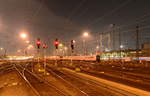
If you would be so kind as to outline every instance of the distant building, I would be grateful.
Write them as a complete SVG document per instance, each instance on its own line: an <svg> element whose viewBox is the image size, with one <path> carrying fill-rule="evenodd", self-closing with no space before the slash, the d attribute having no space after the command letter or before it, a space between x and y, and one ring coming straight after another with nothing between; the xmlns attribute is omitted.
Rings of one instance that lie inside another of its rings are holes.
<svg viewBox="0 0 150 96"><path fill-rule="evenodd" d="M102 61L103 60L114 59L122 59L120 58L124 59L122 58L127 57L133 58L136 57L136 50L132 50L128 49L129 50L116 51L104 52L100 54L101 56ZM143 53L140 49L139 51L139 55L140 57L144 57Z"/></svg>
<svg viewBox="0 0 150 96"><path fill-rule="evenodd" d="M142 53L146 56L150 56L150 43L144 43L142 46Z"/></svg>

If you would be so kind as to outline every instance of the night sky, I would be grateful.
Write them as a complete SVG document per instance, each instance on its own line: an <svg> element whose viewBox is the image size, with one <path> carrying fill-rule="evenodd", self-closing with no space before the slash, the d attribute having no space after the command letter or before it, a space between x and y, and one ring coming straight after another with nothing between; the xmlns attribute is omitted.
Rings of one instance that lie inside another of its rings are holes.
<svg viewBox="0 0 150 96"><path fill-rule="evenodd" d="M53 42L56 37L61 41L67 43L72 39L76 39L78 43L82 40L81 36L84 31L89 31L91 35L90 41L95 40L97 33L106 33L106 30L109 30L111 24L116 24L116 26L121 26L131 24L139 20L145 20L144 22L140 22L139 25L144 26L150 24L150 0L0 0L0 46L6 48L10 53L15 52L19 49L23 49L25 46L24 41L19 38L19 33L23 31L27 32L29 36L29 41L35 41L39 36L43 42L47 42L51 50L53 47ZM135 43L133 38L134 36L133 32L124 33L124 31L131 29L135 29L136 24L121 28L122 39L122 43L128 48L134 48L134 43ZM141 30L141 39L140 43L146 42L150 42L150 37L149 29ZM91 45L92 47L96 45Z"/></svg>

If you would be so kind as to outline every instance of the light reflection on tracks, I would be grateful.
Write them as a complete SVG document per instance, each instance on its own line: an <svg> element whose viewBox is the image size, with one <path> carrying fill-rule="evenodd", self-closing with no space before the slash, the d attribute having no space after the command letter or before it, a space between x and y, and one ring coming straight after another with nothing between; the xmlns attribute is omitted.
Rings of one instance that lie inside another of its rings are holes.
<svg viewBox="0 0 150 96"><path fill-rule="evenodd" d="M62 74L68 77L69 78L73 78L74 80L83 82L88 85L94 87L96 86L102 88L102 87L111 92L119 94L119 96L139 96L133 93L131 93L125 90L119 89L110 85L104 84L105 83L101 83L94 81L93 81L87 78L75 75L75 74L64 71L60 70L62 71L58 70L54 70L49 67L49 69L53 70L54 73L55 71L55 73L60 75L58 76L63 76L59 74Z"/></svg>
<svg viewBox="0 0 150 96"><path fill-rule="evenodd" d="M39 96L50 96L48 95L53 96L70 96L68 94L63 91L59 89L54 85L50 83L34 73L26 69L25 71L24 68L22 66L18 65L16 67L20 72L23 77L27 79L24 80L27 80L34 89L34 91L35 89L37 93L38 91ZM23 72L25 73L22 73Z"/></svg>

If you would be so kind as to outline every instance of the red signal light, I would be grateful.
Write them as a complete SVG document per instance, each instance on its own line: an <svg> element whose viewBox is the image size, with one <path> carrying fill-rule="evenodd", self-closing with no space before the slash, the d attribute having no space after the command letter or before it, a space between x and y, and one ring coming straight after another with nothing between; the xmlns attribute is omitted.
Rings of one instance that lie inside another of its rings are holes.
<svg viewBox="0 0 150 96"><path fill-rule="evenodd" d="M58 45L60 43L57 41L55 41L55 45Z"/></svg>
<svg viewBox="0 0 150 96"><path fill-rule="evenodd" d="M54 42L55 48L58 49L59 42L57 38Z"/></svg>
<svg viewBox="0 0 150 96"><path fill-rule="evenodd" d="M40 39L37 39L36 44L37 44L37 48L40 49L40 45L41 45Z"/></svg>
<svg viewBox="0 0 150 96"><path fill-rule="evenodd" d="M37 45L40 45L41 43L38 39L37 41Z"/></svg>
<svg viewBox="0 0 150 96"><path fill-rule="evenodd" d="M71 44L72 54L74 49L75 40L71 40Z"/></svg>

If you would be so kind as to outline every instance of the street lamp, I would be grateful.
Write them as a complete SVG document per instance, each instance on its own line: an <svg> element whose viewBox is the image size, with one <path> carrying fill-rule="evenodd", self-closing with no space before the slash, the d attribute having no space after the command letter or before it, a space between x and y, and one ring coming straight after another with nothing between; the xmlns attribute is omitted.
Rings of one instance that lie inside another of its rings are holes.
<svg viewBox="0 0 150 96"><path fill-rule="evenodd" d="M96 46L96 54L98 54L99 46Z"/></svg>
<svg viewBox="0 0 150 96"><path fill-rule="evenodd" d="M24 33L20 33L20 37L23 39L26 39L27 38L27 34L23 32Z"/></svg>
<svg viewBox="0 0 150 96"><path fill-rule="evenodd" d="M123 48L125 47L122 45L120 45L121 50Z"/></svg>
<svg viewBox="0 0 150 96"><path fill-rule="evenodd" d="M0 48L0 50L3 50L5 48Z"/></svg>
<svg viewBox="0 0 150 96"><path fill-rule="evenodd" d="M84 37L88 37L89 35L89 33L88 32L84 32L83 35Z"/></svg>
<svg viewBox="0 0 150 96"><path fill-rule="evenodd" d="M6 48L2 48L1 46L0 50L3 51L4 51L4 55L5 57L7 52Z"/></svg>
<svg viewBox="0 0 150 96"><path fill-rule="evenodd" d="M87 53L86 42L84 38L83 43L84 55L88 54ZM83 35L83 37L87 38L89 35L89 33L88 32L84 32Z"/></svg>
<svg viewBox="0 0 150 96"><path fill-rule="evenodd" d="M120 60L122 56L122 50L125 46L124 45L120 45Z"/></svg>
<svg viewBox="0 0 150 96"><path fill-rule="evenodd" d="M64 49L65 52L64 53L65 56L67 56L68 47L65 46Z"/></svg>

